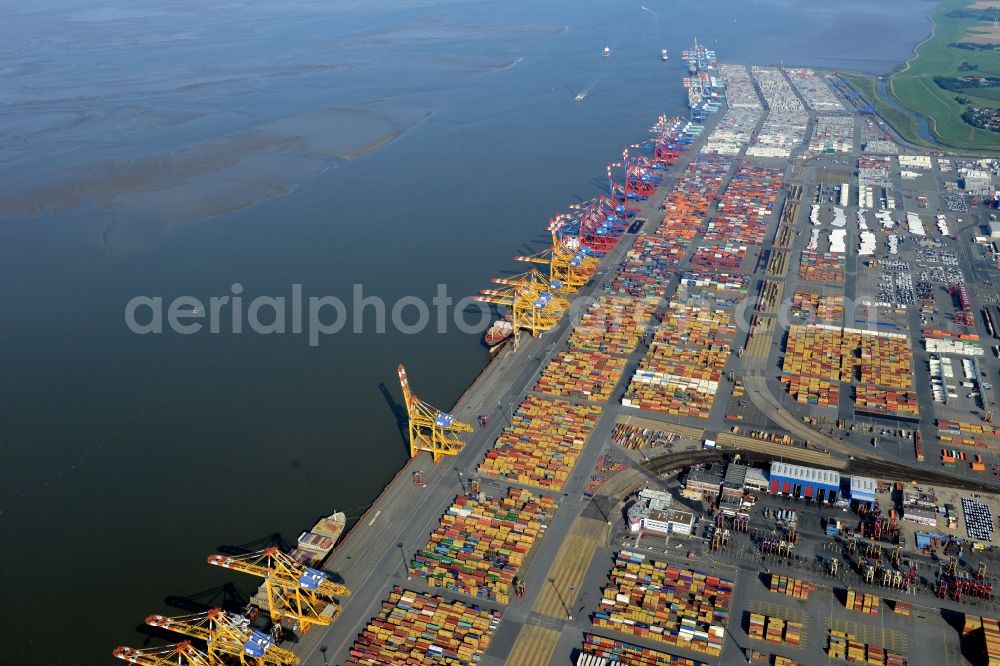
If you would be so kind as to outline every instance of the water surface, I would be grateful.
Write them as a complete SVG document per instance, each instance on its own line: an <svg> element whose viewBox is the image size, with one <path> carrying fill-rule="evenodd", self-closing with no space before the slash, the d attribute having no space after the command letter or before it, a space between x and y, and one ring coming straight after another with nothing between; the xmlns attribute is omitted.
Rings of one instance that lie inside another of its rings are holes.
<svg viewBox="0 0 1000 666"><path fill-rule="evenodd" d="M841 2L833 9L813 2L648 0L630 6L619 2L353 1L49 1L8 8L0 51L0 216L0 280L4 464L0 469L0 580L8 601L0 615L6 634L5 658L20 664L105 664L114 645L144 643L135 628L149 612L181 613L181 599L218 604L232 591L250 591L253 581L207 566L204 558L218 546L265 543L276 533L289 541L318 516L339 508L357 515L405 460L405 448L380 385L398 398L394 367L403 360L418 394L436 404L449 407L487 361L477 336L460 333L337 335L310 349L303 335L130 335L123 323L124 304L134 296L225 295L239 281L246 295L287 295L295 282L309 295L350 295L353 283L388 300L411 294L430 299L441 282L457 297L477 292L495 275L518 268L510 257L541 248L546 220L569 203L594 196L603 184L604 165L645 132L659 113L683 113L680 52L696 36L729 61L891 70L925 34L931 1ZM658 60L661 47L674 54L668 64Z"/></svg>

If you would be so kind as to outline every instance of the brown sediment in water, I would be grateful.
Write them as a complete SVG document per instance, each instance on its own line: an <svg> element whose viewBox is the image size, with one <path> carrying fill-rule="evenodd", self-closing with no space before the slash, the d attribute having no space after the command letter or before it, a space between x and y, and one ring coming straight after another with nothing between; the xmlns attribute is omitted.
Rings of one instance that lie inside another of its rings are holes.
<svg viewBox="0 0 1000 666"><path fill-rule="evenodd" d="M286 118L260 125L253 130L126 160L97 162L52 173L46 182L26 187L9 182L0 189L0 215L9 219L26 219L69 210L90 204L105 210L118 210L127 216L159 218L165 224L198 220L225 214L292 191L298 184L326 169L331 159L356 160L395 141L420 118L415 116L394 118L373 110L333 108Z"/></svg>

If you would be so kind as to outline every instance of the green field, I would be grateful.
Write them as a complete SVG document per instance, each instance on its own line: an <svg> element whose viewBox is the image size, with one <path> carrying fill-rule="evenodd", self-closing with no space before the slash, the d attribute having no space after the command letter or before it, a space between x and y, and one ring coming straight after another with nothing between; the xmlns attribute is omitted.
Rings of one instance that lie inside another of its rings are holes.
<svg viewBox="0 0 1000 666"><path fill-rule="evenodd" d="M889 89L901 104L929 118L932 131L941 142L955 148L979 150L1000 150L1000 134L976 128L973 142L969 141L971 127L960 118L965 108L955 100L956 94L967 98L973 106L997 107L997 89L967 89L959 93L941 88L932 80L934 76L957 77L970 74L1000 76L1000 50L972 50L958 48L949 44L958 43L969 27L983 25L980 21L969 18L954 18L946 16L949 12L972 4L971 0L944 0L932 16L935 26L933 36L916 48L917 56L898 72L892 75L889 81ZM977 68L973 71L962 71L958 68L965 63ZM859 90L867 98L868 90ZM895 121L886 116L887 121L895 125Z"/></svg>
<svg viewBox="0 0 1000 666"><path fill-rule="evenodd" d="M854 74L839 73L866 101L874 106L879 116L883 118L907 142L921 147L932 148L935 147L921 137L915 120L907 114L885 103L877 93L873 77Z"/></svg>

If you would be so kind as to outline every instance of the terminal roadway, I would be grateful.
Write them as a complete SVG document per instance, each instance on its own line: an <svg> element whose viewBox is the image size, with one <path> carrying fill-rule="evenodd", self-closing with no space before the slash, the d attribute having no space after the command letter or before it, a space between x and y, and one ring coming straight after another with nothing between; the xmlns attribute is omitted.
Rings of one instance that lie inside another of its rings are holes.
<svg viewBox="0 0 1000 666"><path fill-rule="evenodd" d="M341 665L347 660L351 644L380 607L392 587L397 585L503 611L503 622L480 666L498 666L505 663L522 627L534 626L539 634L559 642L559 655L579 645L580 632L590 627L586 614L576 610L593 607L599 599L591 599L606 576L606 563L596 561L577 591L570 590L565 621L541 616L531 610L546 583L550 566L580 513L594 513L596 505L581 492L621 412L635 415L638 411L622 407L618 399L646 350L642 345L632 354L611 399L602 405L603 412L561 493L543 492L554 496L560 505L543 538L535 544L521 573L527 589L527 598L513 597L506 608L428 586L421 578L408 579L407 563L417 549L422 548L443 514L473 476L480 462L554 353L568 338L579 314L575 310L542 338L521 338L519 349L505 348L461 398L452 411L457 418L475 424L479 414L488 415L488 426L476 429L467 439L463 452L434 466L426 453L406 464L331 556L323 568L353 591L343 602L342 613L330 627L317 627L298 639L295 649L304 666ZM889 451L874 452L856 443L832 437L811 427L781 404L780 389L769 387L768 370L775 367L781 338L776 335L766 359L732 358L727 367L743 380L749 400L769 421L816 449L826 449L833 457L831 467L897 477L901 467L910 469L916 479L971 486L968 480L917 466L900 452L885 458ZM615 271L636 237L627 234L602 262L598 272L579 296L599 295L602 286ZM666 176L658 192L638 212L656 226L661 215L656 205L697 152L701 139ZM719 399L704 426L707 435L730 430L724 417L728 400ZM512 483L486 479L481 482L486 494L500 497ZM676 467L701 460L701 451L675 457ZM778 447L773 456L795 460L795 447ZM664 471L664 461L649 461L649 477ZM423 471L425 487L412 484L412 472ZM609 522L618 520L601 507L595 517ZM532 635L522 645L545 644ZM532 663L547 663L543 655L535 655ZM732 389L723 382L719 391L724 394ZM705 130L706 136L715 123L710 121ZM731 169L722 185L728 185Z"/></svg>
<svg viewBox="0 0 1000 666"><path fill-rule="evenodd" d="M478 415L488 415L487 427L476 427L459 455L444 459L436 466L425 453L405 465L326 562L323 569L353 592L342 601L342 613L330 627L316 627L301 637L295 649L304 665L343 664L357 635L381 607L381 603L394 585L408 586L415 591L428 591L428 585L418 577L408 580L406 565L416 550L423 547L445 511L475 472L484 456L555 351L562 347L579 315L564 317L553 330L538 338L522 337L517 350L508 344L457 403L452 413L459 419L476 424ZM587 502L582 496L582 488L605 442L609 440L617 411L609 407L588 441L603 443L599 446L586 446L563 493L555 493L560 508L542 540L534 546L529 560L543 563L539 566L527 566L522 573L530 593L527 599L512 598L508 608L474 599L481 607L504 609L504 620L500 632L509 638L495 640L493 649L508 650L513 639L505 629L510 626L518 627L527 620L537 591L542 587L547 570L570 526ZM580 292L580 296L594 295L615 271L636 237L627 234L604 260L590 283ZM504 495L510 483L482 479L482 491L492 496ZM657 223L656 205L651 197L638 213ZM470 602L468 597L436 588L432 591L446 598ZM425 487L416 487L412 481L412 473L422 470ZM504 663L491 657L482 663ZM626 383L631 372L627 370L621 380ZM550 491L529 490L533 493L555 494ZM674 178L664 177L664 187Z"/></svg>

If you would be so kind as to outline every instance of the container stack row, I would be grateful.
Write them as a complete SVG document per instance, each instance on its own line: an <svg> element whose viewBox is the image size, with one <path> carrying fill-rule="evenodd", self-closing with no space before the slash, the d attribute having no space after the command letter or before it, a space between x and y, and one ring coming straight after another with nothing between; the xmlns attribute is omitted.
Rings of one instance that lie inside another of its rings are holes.
<svg viewBox="0 0 1000 666"><path fill-rule="evenodd" d="M769 110L753 144L746 151L747 156L775 158L788 158L791 153L803 141L808 121L808 115L779 68L752 66L751 70Z"/></svg>
<svg viewBox="0 0 1000 666"><path fill-rule="evenodd" d="M577 666L609 666L613 664L619 664L623 666L707 666L707 664L687 658L677 656L653 649L590 634L585 634L582 652L577 661ZM588 661L580 658L590 656L603 661Z"/></svg>
<svg viewBox="0 0 1000 666"><path fill-rule="evenodd" d="M817 111L826 112L846 111L844 106L828 84L811 69L801 68L784 68L784 73L805 101L808 106Z"/></svg>
<svg viewBox="0 0 1000 666"><path fill-rule="evenodd" d="M806 250L801 253L799 268L799 277L807 281L830 282L843 283L845 274L845 256L829 253L819 253Z"/></svg>
<svg viewBox="0 0 1000 666"><path fill-rule="evenodd" d="M657 235L672 241L682 239L689 242L698 236L701 231L713 199L722 187L722 183L732 164L729 159L714 156L696 158L687 167L663 202L662 207L665 213L662 223L657 231Z"/></svg>
<svg viewBox="0 0 1000 666"><path fill-rule="evenodd" d="M881 389L865 385L861 385L856 388L855 411L862 413L893 417L919 418L919 410L916 392Z"/></svg>
<svg viewBox="0 0 1000 666"><path fill-rule="evenodd" d="M854 118L849 116L841 116L823 115L818 117L809 144L809 151L815 153L851 153L854 146Z"/></svg>
<svg viewBox="0 0 1000 666"><path fill-rule="evenodd" d="M628 355L635 350L658 304L658 298L639 298L602 296L588 308L573 331L568 343L568 348L575 351L600 352L611 354Z"/></svg>
<svg viewBox="0 0 1000 666"><path fill-rule="evenodd" d="M752 640L765 641L765 630L766 616L759 613L750 613L749 620L748 636Z"/></svg>
<svg viewBox="0 0 1000 666"><path fill-rule="evenodd" d="M770 168L744 163L739 165L721 197L718 208L719 214L709 221L704 238L705 242L733 241L746 245L761 245L764 240L769 220L773 212L773 207L783 183L782 170Z"/></svg>
<svg viewBox="0 0 1000 666"><path fill-rule="evenodd" d="M777 644L783 643L796 647L800 645L803 628L802 623L789 621L776 617L768 616L758 613L751 613L750 615L748 635L750 639L764 641Z"/></svg>
<svg viewBox="0 0 1000 666"><path fill-rule="evenodd" d="M580 398L591 401L606 402L610 397L625 368L628 359L602 352L564 351L555 356L541 374L534 390L546 394L567 397Z"/></svg>
<svg viewBox="0 0 1000 666"><path fill-rule="evenodd" d="M806 377L795 375L784 375L781 380L790 396L799 403L823 407L839 406L840 393L839 383L812 377Z"/></svg>
<svg viewBox="0 0 1000 666"><path fill-rule="evenodd" d="M988 666L1000 666L1000 625L995 618L977 616L966 614L962 634L963 640L968 641L983 658L982 662Z"/></svg>
<svg viewBox="0 0 1000 666"><path fill-rule="evenodd" d="M748 246L742 244L735 240L726 240L715 243L698 246L691 259L691 265L698 268L707 269L719 269L729 271L740 271L748 251Z"/></svg>
<svg viewBox="0 0 1000 666"><path fill-rule="evenodd" d="M937 329L922 329L921 333L924 339L925 348L929 353L968 356L981 356L985 354L978 335L969 333L961 333Z"/></svg>
<svg viewBox="0 0 1000 666"><path fill-rule="evenodd" d="M800 579L772 574L769 587L770 591L806 601L814 587L813 585Z"/></svg>
<svg viewBox="0 0 1000 666"><path fill-rule="evenodd" d="M852 589L848 589L846 595L846 601L845 605L847 609L870 615L877 615L879 610L880 602L880 596L868 593L856 592Z"/></svg>
<svg viewBox="0 0 1000 666"><path fill-rule="evenodd" d="M854 663L864 663L870 666L903 666L906 662L903 655L887 650L882 646L871 644L866 644L857 640L855 635L835 630L829 630L827 653L833 659L837 659Z"/></svg>
<svg viewBox="0 0 1000 666"><path fill-rule="evenodd" d="M796 291L793 297L791 313L805 319L810 322L814 320L823 320L833 322L842 322L844 311L844 300L842 295L821 295L813 292L801 291Z"/></svg>
<svg viewBox="0 0 1000 666"><path fill-rule="evenodd" d="M686 271L681 276L679 282L679 288L674 300L686 300L696 305L710 304L716 307L729 308L734 308L747 298L749 290L750 280L749 276L722 272L698 271Z"/></svg>
<svg viewBox="0 0 1000 666"><path fill-rule="evenodd" d="M840 382L859 382L900 390L912 389L912 376L913 358L905 335L823 325L797 325L790 326L782 369L786 374L799 375Z"/></svg>
<svg viewBox="0 0 1000 666"><path fill-rule="evenodd" d="M799 663L789 658L778 655L774 655L773 666L799 666Z"/></svg>
<svg viewBox="0 0 1000 666"><path fill-rule="evenodd" d="M941 433L969 435L977 437L982 436L1000 439L1000 429L996 428L989 424L976 423L942 419L937 419L936 424Z"/></svg>
<svg viewBox="0 0 1000 666"><path fill-rule="evenodd" d="M550 400L529 394L513 414L512 423L499 437L479 468L479 474L485 477L498 478L528 485L557 490L562 489L602 411L597 405L578 405L558 400Z"/></svg>
<svg viewBox="0 0 1000 666"><path fill-rule="evenodd" d="M697 571L681 569L672 565L647 559L645 555L624 551L616 554L608 585L604 588L598 611L591 617L594 625L693 650L717 658L721 653L732 600L733 582Z"/></svg>
<svg viewBox="0 0 1000 666"><path fill-rule="evenodd" d="M727 109L707 139L702 149L702 153L735 156L749 143L763 112L763 107L755 90L747 68L743 65L720 64L719 70L726 83L726 91Z"/></svg>
<svg viewBox="0 0 1000 666"><path fill-rule="evenodd" d="M657 300L664 296L675 266L682 261L687 251L690 241L685 239L672 239L656 236L640 236L626 254L617 273L606 291L621 296Z"/></svg>
<svg viewBox="0 0 1000 666"><path fill-rule="evenodd" d="M439 597L404 590L397 586L382 604L382 610L364 629L350 650L346 666L415 666L429 663L458 666L478 662L486 650L500 620L499 612L447 601Z"/></svg>
<svg viewBox="0 0 1000 666"><path fill-rule="evenodd" d="M505 498L458 496L433 532L427 545L415 553L409 565L411 573L423 577L430 585L505 604L509 602L510 585L535 541L542 537L556 507L551 497L536 497L526 490L510 489Z"/></svg>
<svg viewBox="0 0 1000 666"><path fill-rule="evenodd" d="M633 376L622 402L626 406L683 416L708 419L736 330L729 313L707 307L694 307L674 300L670 305L656 331L650 349Z"/></svg>

